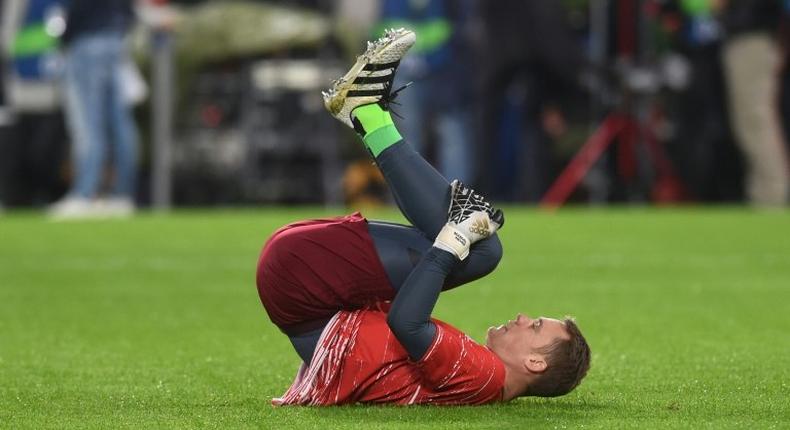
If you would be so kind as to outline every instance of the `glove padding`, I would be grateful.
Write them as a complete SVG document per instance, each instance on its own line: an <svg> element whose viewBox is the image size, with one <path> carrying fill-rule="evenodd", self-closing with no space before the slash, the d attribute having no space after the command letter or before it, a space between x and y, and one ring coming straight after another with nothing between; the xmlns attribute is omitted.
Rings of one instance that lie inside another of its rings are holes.
<svg viewBox="0 0 790 430"><path fill-rule="evenodd" d="M493 208L481 195L477 194L458 180L454 180L451 185L451 199L448 211L448 221L437 236L434 246L452 253L462 261L468 256L471 245L492 235L504 225L504 216L501 210Z"/></svg>

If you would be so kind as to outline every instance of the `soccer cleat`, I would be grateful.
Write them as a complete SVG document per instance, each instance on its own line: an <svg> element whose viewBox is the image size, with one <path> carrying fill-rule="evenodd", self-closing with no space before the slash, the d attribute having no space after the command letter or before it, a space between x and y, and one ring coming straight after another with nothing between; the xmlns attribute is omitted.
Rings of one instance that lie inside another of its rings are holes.
<svg viewBox="0 0 790 430"><path fill-rule="evenodd" d="M451 200L448 212L448 222L436 238L435 246L454 253L462 260L468 256L471 245L490 236L503 226L505 221L503 211L494 208L484 198L458 180L454 180L451 185Z"/></svg>
<svg viewBox="0 0 790 430"><path fill-rule="evenodd" d="M326 91L322 92L326 109L336 118L361 134L365 134L362 124L353 117L352 113L355 108L366 105L377 103L385 110L389 110L389 106L402 88L392 91L392 86L396 72L401 60L409 49L416 42L416 36L414 32L402 28L386 30L384 36L373 42L368 42L366 51L358 57L356 62L350 70L342 77L334 81L332 87Z"/></svg>

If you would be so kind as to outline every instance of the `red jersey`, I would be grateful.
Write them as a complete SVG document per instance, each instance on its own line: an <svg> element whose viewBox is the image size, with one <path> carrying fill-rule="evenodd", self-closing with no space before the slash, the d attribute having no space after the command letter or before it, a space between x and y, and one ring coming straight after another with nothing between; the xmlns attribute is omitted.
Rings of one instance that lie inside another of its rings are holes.
<svg viewBox="0 0 790 430"><path fill-rule="evenodd" d="M389 328L386 321L388 305L381 304L371 309L338 312L323 331L309 367L302 365L292 385L282 397L271 401L275 405L334 405L360 402L365 403L458 405L474 405L494 402L502 399L506 370L500 359L486 347L477 343L462 332L446 323L433 319L436 329L434 341L420 361L413 362Z"/></svg>

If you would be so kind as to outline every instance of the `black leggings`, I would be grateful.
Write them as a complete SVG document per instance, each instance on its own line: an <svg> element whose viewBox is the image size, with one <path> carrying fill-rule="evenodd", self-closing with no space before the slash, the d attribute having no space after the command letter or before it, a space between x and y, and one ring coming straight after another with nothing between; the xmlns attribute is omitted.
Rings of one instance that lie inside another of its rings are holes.
<svg viewBox="0 0 790 430"><path fill-rule="evenodd" d="M369 221L368 226L370 234L373 239L378 255L384 267L393 288L397 291L426 252L433 244L433 240L429 240L422 232L415 228L399 224L380 221ZM502 256L502 247L497 235L477 243L471 248L469 257L457 265L447 278L441 290L445 291L476 280L485 276L493 271Z"/></svg>
<svg viewBox="0 0 790 430"><path fill-rule="evenodd" d="M369 221L368 228L377 252L393 288L399 290L413 270L431 247L436 236L446 222L450 198L449 182L405 142L401 141L383 151L376 160L403 215L411 222L413 226L377 221ZM455 265L444 281L441 290L447 290L479 279L494 270L502 256L502 246L496 234L471 246L469 257ZM308 364L323 329L319 329L297 336L290 336L291 341L301 358ZM420 345L404 345L408 351L421 349ZM427 289L415 289L415 294L420 294ZM436 300L427 295L423 301ZM424 345L425 338L417 342Z"/></svg>

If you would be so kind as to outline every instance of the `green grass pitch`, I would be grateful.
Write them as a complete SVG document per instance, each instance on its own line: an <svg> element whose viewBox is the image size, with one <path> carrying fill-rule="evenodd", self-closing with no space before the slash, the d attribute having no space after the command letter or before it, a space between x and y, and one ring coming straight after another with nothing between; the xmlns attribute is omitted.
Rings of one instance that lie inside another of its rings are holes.
<svg viewBox="0 0 790 430"><path fill-rule="evenodd" d="M635 209L567 210L554 215L526 209L506 208L508 219L502 234L506 254L498 270L489 277L443 295L434 314L482 341L487 327L511 319L516 312L552 316L575 315L593 348L593 364L587 380L571 395L556 399L522 399L507 404L479 407L390 407L272 408L268 400L287 389L298 363L286 339L270 324L260 304L254 284L255 262L263 242L278 225L301 218L329 215L324 209L177 212L172 215L143 215L128 221L53 223L36 214L7 214L0 219L0 428L289 428L448 429L471 428L790 428L790 215L786 212L759 212L742 209ZM370 213L370 218L400 219L393 210Z"/></svg>

